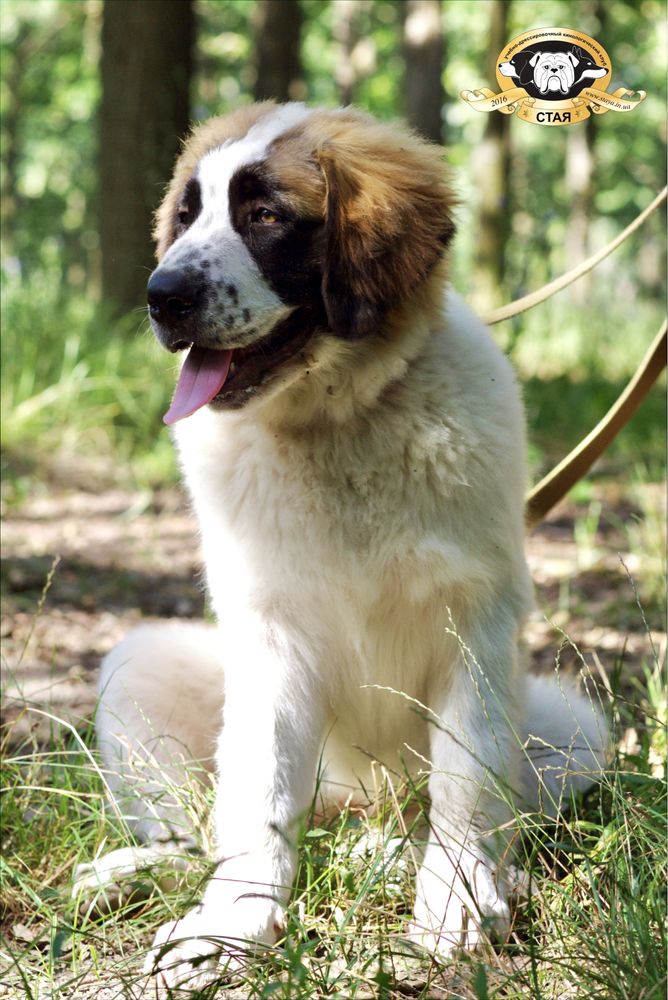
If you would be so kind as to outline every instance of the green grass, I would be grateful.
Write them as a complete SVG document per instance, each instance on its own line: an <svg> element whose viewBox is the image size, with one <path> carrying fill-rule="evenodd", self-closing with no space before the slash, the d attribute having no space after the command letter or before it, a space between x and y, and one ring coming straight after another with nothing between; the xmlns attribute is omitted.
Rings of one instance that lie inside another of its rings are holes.
<svg viewBox="0 0 668 1000"><path fill-rule="evenodd" d="M346 811L320 826L307 821L301 836L299 869L288 917L288 935L282 944L248 960L231 983L226 980L200 991L201 996L275 997L291 1000L331 997L457 997L469 1000L516 997L549 1000L584 996L606 1000L657 1000L665 993L666 946L665 930L666 684L657 656L630 697L620 683L622 664L607 687L607 711L612 717L618 748L599 786L555 824L537 815L517 816L514 841L524 889L515 899L513 927L508 942L464 957L444 968L408 947L400 935L411 908L415 867L410 843L420 838L419 818L406 805L424 805L420 789L411 789L406 797L379 768L378 814L372 820ZM198 898L211 866L204 857L193 857L189 871L164 891L156 873L144 872L129 883L126 901L112 913L70 898L73 867L106 851L133 843L130 833L107 802L104 775L94 750L93 724L79 731L53 717L48 748L26 736L17 746L11 725L4 733L1 907L3 931L1 980L11 997L93 997L104 987L110 996L141 996L141 961L159 924L183 914ZM203 794L211 803L212 785Z"/></svg>
<svg viewBox="0 0 668 1000"><path fill-rule="evenodd" d="M247 963L234 981L239 996L299 999L326 997L401 996L431 997L444 987L460 998L532 998L595 997L607 1000L658 1000L665 990L665 685L654 667L642 694L641 712L613 693L610 702L618 735L634 727L597 789L555 826L532 816L518 821L518 859L530 889L516 904L512 935L507 943L464 958L443 972L427 957L411 952L400 936L412 902L413 862L405 846L412 826L390 789L374 820L344 813L325 825L305 828L301 839L299 875L290 908L286 943ZM5 937L2 950L3 978L13 997L84 996L93 986L138 989L141 960L158 925L184 912L196 899L210 867L203 858L193 858L192 869L168 894L160 890L143 902L129 901L118 911L98 917L69 899L73 866L132 840L106 803L103 775L90 748L94 743L92 732L54 725L52 745L46 751L29 741L7 753L4 768L2 915ZM207 996L227 996L228 985L202 992Z"/></svg>

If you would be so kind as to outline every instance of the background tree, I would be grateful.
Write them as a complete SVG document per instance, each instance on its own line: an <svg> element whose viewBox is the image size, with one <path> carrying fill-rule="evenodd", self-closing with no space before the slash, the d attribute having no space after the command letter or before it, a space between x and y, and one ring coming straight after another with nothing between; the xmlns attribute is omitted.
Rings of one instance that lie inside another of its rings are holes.
<svg viewBox="0 0 668 1000"><path fill-rule="evenodd" d="M151 220L190 118L189 88L192 68L193 16L191 0L142 0L141 4L123 0L105 0L102 28L102 97L100 110L99 197L100 233L102 256L102 289L104 297L126 310L144 304L146 280L152 264Z"/></svg>
<svg viewBox="0 0 668 1000"><path fill-rule="evenodd" d="M568 129L568 141L566 151L566 182L570 205L569 216L565 239L566 258L572 267L585 260L589 254L589 237L594 188L594 179L596 124L590 116L581 129ZM606 36L606 4L600 0L587 0L582 4L583 14L590 21L594 21L602 37ZM586 275L569 290L573 303L580 304L585 302L591 286L591 275Z"/></svg>
<svg viewBox="0 0 668 1000"><path fill-rule="evenodd" d="M256 78L253 90L254 100L275 99L281 101L304 98L304 89L301 56L301 38L303 15L299 0L258 0L255 17L255 56Z"/></svg>
<svg viewBox="0 0 668 1000"><path fill-rule="evenodd" d="M511 217L510 196L510 116L494 113L486 116L483 139L474 151L474 168L479 206L479 236L476 265L476 298L482 306L487 308L500 304L503 294L506 255L505 251L508 234L508 222ZM498 56L508 39L508 20L511 15L511 0L492 0L490 7L490 24L485 63L485 77L490 87L496 87L496 65Z"/></svg>
<svg viewBox="0 0 668 1000"><path fill-rule="evenodd" d="M360 27L359 18L361 5L359 0L333 0L332 35L339 47L336 65L335 76L341 105L348 105L354 101L357 81L359 75L355 57L355 49L360 37Z"/></svg>
<svg viewBox="0 0 668 1000"><path fill-rule="evenodd" d="M96 5L12 5L0 4L0 65L3 79L0 88L0 177L2 200L2 222L3 280L10 274L21 283L39 276L49 285L59 289L62 297L82 289L95 299L99 294L99 256L96 210L98 175L95 160L97 137L95 126L100 92L99 71L100 8Z"/></svg>
<svg viewBox="0 0 668 1000"><path fill-rule="evenodd" d="M442 24L442 0L402 0L403 24L403 52L405 64L405 113L409 122L425 136L436 142L442 142L442 111L445 97L442 82L444 47Z"/></svg>
<svg viewBox="0 0 668 1000"><path fill-rule="evenodd" d="M18 199L18 171L21 155L19 132L22 110L22 86L25 66L34 49L35 37L28 23L24 22L19 26L15 43L4 78L5 90L3 169L0 175L0 200L4 232L3 249L10 254L14 247L14 239L20 207Z"/></svg>

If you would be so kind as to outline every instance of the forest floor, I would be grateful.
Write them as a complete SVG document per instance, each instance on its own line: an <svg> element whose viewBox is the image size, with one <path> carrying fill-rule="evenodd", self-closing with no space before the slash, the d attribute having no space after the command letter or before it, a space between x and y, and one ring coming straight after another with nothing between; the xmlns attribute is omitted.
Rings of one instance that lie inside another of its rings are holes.
<svg viewBox="0 0 668 1000"><path fill-rule="evenodd" d="M82 729L94 710L99 661L128 629L139 623L174 617L199 618L206 611L196 527L182 494L176 487L149 493L116 488L55 488L7 507L4 517L2 575L3 717L10 746L49 746L61 719ZM566 501L527 540L528 557L536 588L536 608L526 633L534 670L550 671L558 660L563 669L574 672L584 665L596 679L618 673L619 687L631 702L639 700L644 668L667 641L656 602L646 607L638 601L636 578L646 571L634 549L628 526L642 515L626 495L597 484L585 509ZM111 971L122 953L111 943L99 953L109 957L110 979L84 975L71 992L65 973L56 975L49 995L84 999L140 995L120 984ZM24 950L26 929L21 917L8 911L5 932L11 950ZM416 979L415 995L452 996L453 981L446 977L441 988L434 982L427 995ZM12 973L0 996L24 996L21 981ZM59 890L68 895L71 871L59 866ZM647 486L656 492L655 509L663 510L661 486ZM413 973L407 968L401 993L411 986ZM223 994L230 997L247 995L230 990Z"/></svg>
<svg viewBox="0 0 668 1000"><path fill-rule="evenodd" d="M13 739L50 732L51 720L30 711L35 708L76 723L93 712L99 659L135 624L174 617L201 618L205 603L195 522L177 488L147 494L115 488L96 492L64 490L27 501L6 513L3 530L1 637L3 646L4 722L12 722ZM527 539L528 560L536 587L536 608L526 633L534 669L551 670L558 655L562 669L578 669L580 652L595 675L599 664L608 675L623 660L621 680L625 688L651 657L651 646L666 642L660 618L648 612L650 631L636 602L635 578L642 568L623 527L638 514L627 500L608 494L602 513L589 527L586 538L576 531L577 507L566 502Z"/></svg>

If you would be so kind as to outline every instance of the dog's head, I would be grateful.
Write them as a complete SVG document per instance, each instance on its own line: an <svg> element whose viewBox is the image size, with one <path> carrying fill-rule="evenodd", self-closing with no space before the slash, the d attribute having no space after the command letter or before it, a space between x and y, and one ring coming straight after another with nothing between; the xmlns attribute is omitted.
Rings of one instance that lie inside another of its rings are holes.
<svg viewBox="0 0 668 1000"><path fill-rule="evenodd" d="M298 104L277 105L267 102L206 123L191 134L176 165L175 173L158 213L155 231L159 264L148 282L148 302L152 324L161 343L171 351L189 349L168 421L172 422L210 402L216 408L239 408L304 362L299 356L307 341L320 336L355 341L385 334L388 317L424 284L453 235L452 198L445 180L442 151L399 126L383 124L356 110L311 111Z"/></svg>

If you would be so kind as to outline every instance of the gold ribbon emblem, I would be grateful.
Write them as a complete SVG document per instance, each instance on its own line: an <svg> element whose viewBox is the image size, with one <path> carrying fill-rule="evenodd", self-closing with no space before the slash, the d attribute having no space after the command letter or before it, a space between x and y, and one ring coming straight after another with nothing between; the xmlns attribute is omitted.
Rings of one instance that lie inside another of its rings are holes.
<svg viewBox="0 0 668 1000"><path fill-rule="evenodd" d="M522 120L537 124L554 125L568 125L583 121L592 114L600 116L608 112L627 113L639 106L646 97L646 91L631 91L621 87L611 93L606 93L612 74L611 60L599 42L580 32L565 27L530 31L511 40L500 54L497 61L497 80L502 89L497 94L488 88L461 91L460 96L470 107L480 112L498 111L506 115L516 114ZM558 93L565 90L564 98L542 98L543 93ZM581 86L583 80L596 79L596 85ZM576 96L568 96L568 89L576 89Z"/></svg>

